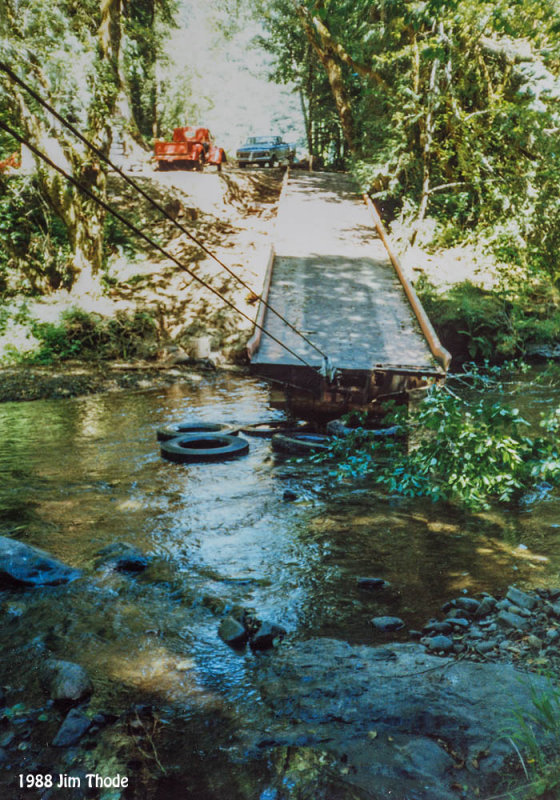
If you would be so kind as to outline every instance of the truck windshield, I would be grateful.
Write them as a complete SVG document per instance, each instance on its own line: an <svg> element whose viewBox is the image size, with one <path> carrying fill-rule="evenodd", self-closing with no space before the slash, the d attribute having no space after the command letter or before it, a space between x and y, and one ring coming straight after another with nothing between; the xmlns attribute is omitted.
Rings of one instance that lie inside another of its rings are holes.
<svg viewBox="0 0 560 800"><path fill-rule="evenodd" d="M246 145L251 145L274 144L281 142L278 137L251 137L247 139Z"/></svg>

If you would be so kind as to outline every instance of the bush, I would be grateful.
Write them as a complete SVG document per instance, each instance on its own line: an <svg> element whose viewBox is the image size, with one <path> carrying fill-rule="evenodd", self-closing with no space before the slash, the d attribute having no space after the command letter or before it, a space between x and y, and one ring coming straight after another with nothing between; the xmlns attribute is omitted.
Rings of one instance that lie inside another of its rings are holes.
<svg viewBox="0 0 560 800"><path fill-rule="evenodd" d="M137 311L130 317L120 312L113 318L107 319L75 309L62 314L60 323L42 322L31 319L24 305L9 319L6 314L0 320L0 325L4 319L4 329L15 324L21 325L27 335L4 346L4 356L0 358L5 363L22 363L47 365L75 358L90 360L148 358L153 355L157 346L157 331L155 322L147 312Z"/></svg>
<svg viewBox="0 0 560 800"><path fill-rule="evenodd" d="M455 364L473 360L480 362L488 360L497 364L523 355L531 344L555 343L560 340L560 304L557 290L547 282L530 284L508 290L487 290L468 282L457 284L444 292L439 292L424 279L417 283L416 290L443 344L451 353Z"/></svg>
<svg viewBox="0 0 560 800"><path fill-rule="evenodd" d="M433 386L416 412L408 416L406 410L396 410L386 420L399 426L408 443L408 448L403 448L402 441L368 438L362 429L358 429L351 438L335 440L327 457L335 458L339 462L331 475L346 480L368 475L390 492L410 497L428 496L433 500L452 500L472 509L487 508L492 501L509 502L541 481L560 483L560 451L558 445L558 434L560 430L560 408L541 421L542 434L529 436L528 425L515 408L493 401L484 395L472 402L468 402L452 393L444 386Z"/></svg>

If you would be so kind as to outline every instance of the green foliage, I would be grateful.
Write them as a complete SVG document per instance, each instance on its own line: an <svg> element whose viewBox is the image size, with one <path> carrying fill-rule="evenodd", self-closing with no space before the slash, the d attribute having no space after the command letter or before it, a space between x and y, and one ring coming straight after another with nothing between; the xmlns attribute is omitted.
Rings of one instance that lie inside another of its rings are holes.
<svg viewBox="0 0 560 800"><path fill-rule="evenodd" d="M123 25L124 38L123 55L123 68L133 119L139 133L148 141L160 134L161 121L160 117L163 95L167 95L167 87L162 86L157 73L165 62L163 45L169 32L175 25L178 3L173 0L139 0L125 5Z"/></svg>
<svg viewBox="0 0 560 800"><path fill-rule="evenodd" d="M496 364L515 357L523 356L530 344L555 344L560 338L560 298L557 291L547 282L521 282L508 277L509 286L491 291L464 281L440 293L427 280L420 280L415 287L428 315L433 321L441 341L453 354L455 364L473 360L480 362L488 360Z"/></svg>
<svg viewBox="0 0 560 800"><path fill-rule="evenodd" d="M540 692L531 685L531 695L532 709L523 708L515 712L512 726L507 738L517 743L522 767L530 783L531 794L526 797L554 800L560 799L560 690L556 682L549 678L549 685L546 692ZM539 730L541 737L536 737Z"/></svg>
<svg viewBox="0 0 560 800"><path fill-rule="evenodd" d="M71 282L70 264L71 260L71 250L66 229L44 200L33 177L27 176L13 176L4 178L0 177L0 292L6 295L16 293L33 294L62 286L68 286Z"/></svg>
<svg viewBox="0 0 560 800"><path fill-rule="evenodd" d="M441 223L440 243L448 245L474 233L488 242L493 254L530 272L558 280L560 239L560 162L557 151L560 50L557 33L560 28L560 8L555 0L516 2L509 0L466 0L460 3L439 0L403 2L334 0L299 4L310 13L297 14L290 0L254 0L268 31L263 43L275 59L274 79L294 82L305 98L312 146L317 153L347 155L340 145L341 124L332 124L331 115L337 115L326 69L310 43L318 44L337 61L350 105L355 143L352 167L363 185L376 199L390 200L394 208L413 203L419 222L427 211ZM320 21L332 39L329 45L325 44L314 21ZM320 126L320 138L313 132Z"/></svg>
<svg viewBox="0 0 560 800"><path fill-rule="evenodd" d="M121 312L113 318L106 318L75 309L63 313L59 322L43 322L32 318L25 304L10 315L6 312L0 316L0 336L15 324L27 330L28 335L20 344L10 343L4 347L4 354L0 353L0 362L7 364L26 364L49 365L72 359L94 360L144 358L152 357L157 345L157 329L153 317L145 311L137 311L130 316Z"/></svg>
<svg viewBox="0 0 560 800"><path fill-rule="evenodd" d="M558 448L558 431L560 427L560 409L541 421L542 432L538 435L529 436L527 422L522 418L517 409L490 399L484 394L469 403L443 387L433 386L419 408L409 415L403 410L396 410L387 420L399 426L403 436L399 440L368 437L364 429L358 429L352 437L336 440L330 449L330 457L335 457L338 463L334 474L340 479L351 479L368 474L389 492L411 497L427 496L434 500L457 501L469 508L487 508L492 501L509 502L540 481L560 482L560 452Z"/></svg>

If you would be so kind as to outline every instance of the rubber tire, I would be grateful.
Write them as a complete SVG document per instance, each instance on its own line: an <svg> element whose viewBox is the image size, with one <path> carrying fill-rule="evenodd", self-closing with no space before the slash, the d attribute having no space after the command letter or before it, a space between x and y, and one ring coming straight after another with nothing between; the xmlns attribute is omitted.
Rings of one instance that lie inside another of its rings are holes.
<svg viewBox="0 0 560 800"><path fill-rule="evenodd" d="M161 454L163 458L178 463L194 463L199 462L222 461L238 457L248 452L249 444L245 439L227 434L195 434L180 436L161 443Z"/></svg>
<svg viewBox="0 0 560 800"><path fill-rule="evenodd" d="M290 435L280 434L275 434L271 441L273 449L277 452L293 455L301 455L310 454L327 450L330 437L314 434L295 433Z"/></svg>
<svg viewBox="0 0 560 800"><path fill-rule="evenodd" d="M158 429L156 434L158 441L166 441L183 435L212 433L218 433L232 435L237 435L239 428L226 424L216 423L192 422L186 421Z"/></svg>
<svg viewBox="0 0 560 800"><path fill-rule="evenodd" d="M272 420L241 427L241 432L247 435L260 438L270 438L274 435L280 433L289 434L303 432L307 431L308 427L308 423L303 421L291 424L283 420Z"/></svg>

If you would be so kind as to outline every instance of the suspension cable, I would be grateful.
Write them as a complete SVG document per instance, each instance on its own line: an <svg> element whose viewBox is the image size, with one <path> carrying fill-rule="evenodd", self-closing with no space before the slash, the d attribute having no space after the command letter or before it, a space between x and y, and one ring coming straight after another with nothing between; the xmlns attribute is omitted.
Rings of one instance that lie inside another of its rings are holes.
<svg viewBox="0 0 560 800"><path fill-rule="evenodd" d="M258 294L237 274L229 267L183 225L175 219L135 181L126 174L115 164L97 147L91 142L73 125L38 94L5 63L0 60L0 70L4 72L16 83L20 86L104 162L106 163L146 200L162 214L177 228L233 277L236 281L250 292L284 323L288 327L317 352L321 355L325 364L329 363L328 356L279 312L271 306L263 296Z"/></svg>
<svg viewBox="0 0 560 800"><path fill-rule="evenodd" d="M315 370L316 368L259 324L214 288L197 275L169 252L117 211L109 204L97 196L89 189L81 184L73 177L6 123L0 119L0 128L16 140L27 147L38 157L55 170L80 191L108 212L164 256L169 259L235 311L264 333L307 367Z"/></svg>

